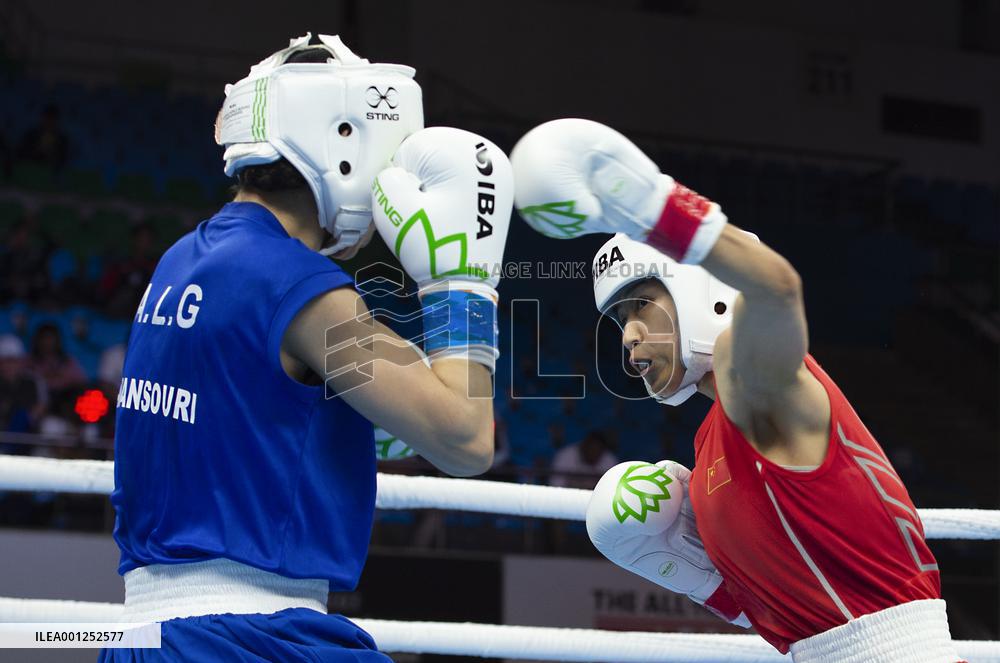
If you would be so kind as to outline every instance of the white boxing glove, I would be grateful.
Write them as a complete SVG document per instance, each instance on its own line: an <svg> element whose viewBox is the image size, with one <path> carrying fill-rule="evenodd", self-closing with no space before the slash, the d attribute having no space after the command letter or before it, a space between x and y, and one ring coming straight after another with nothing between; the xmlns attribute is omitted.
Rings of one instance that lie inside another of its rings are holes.
<svg viewBox="0 0 1000 663"><path fill-rule="evenodd" d="M505 153L490 141L473 133L450 127L432 127L415 132L402 143L393 157L392 166L381 171L375 179L372 198L375 223L380 234L411 277L424 289L444 281L463 281L473 285L495 288L498 283L513 201L513 177L510 163Z"/></svg>
<svg viewBox="0 0 1000 663"><path fill-rule="evenodd" d="M417 282L424 311L425 349L432 360L458 357L480 362L492 370L499 355L496 325L497 287L513 201L513 175L508 157L495 144L473 133L453 128L433 127L416 132L403 142L392 159L393 166L378 173L372 189L372 209L377 230L411 277Z"/></svg>
<svg viewBox="0 0 1000 663"><path fill-rule="evenodd" d="M646 242L679 262L697 265L709 253L727 222L719 206L677 183L622 134L600 123L581 119L561 119L545 123L531 130L517 144L510 155L514 173L516 208L527 223L543 234L562 240L592 233L623 233L634 239Z"/></svg>
<svg viewBox="0 0 1000 663"><path fill-rule="evenodd" d="M414 449L398 438L392 435L380 427L375 426L374 431L374 435L376 459L380 461L387 461L400 460L413 457L417 454Z"/></svg>
<svg viewBox="0 0 1000 663"><path fill-rule="evenodd" d="M639 461L629 461L618 464L605 473L595 488L588 506L586 524L591 541L602 554L617 565L671 591L685 595L732 624L749 627L749 622L724 585L723 579L706 554L696 527L693 511L686 494L691 472L674 461L661 461L655 464Z"/></svg>

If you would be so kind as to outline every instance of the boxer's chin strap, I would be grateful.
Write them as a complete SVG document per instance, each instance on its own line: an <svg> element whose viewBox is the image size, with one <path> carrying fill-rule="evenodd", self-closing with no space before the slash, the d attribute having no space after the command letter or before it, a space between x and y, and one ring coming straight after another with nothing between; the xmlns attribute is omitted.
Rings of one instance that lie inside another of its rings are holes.
<svg viewBox="0 0 1000 663"><path fill-rule="evenodd" d="M668 396L663 396L652 392L647 382L643 381L648 393L659 403L672 406L677 406L683 403L696 393L698 381L713 368L713 358L711 352L712 348L707 348L709 352L705 352L705 344L696 343L692 342L690 357L680 387L673 393Z"/></svg>
<svg viewBox="0 0 1000 663"><path fill-rule="evenodd" d="M333 239L333 243L320 249L320 253L325 256L330 256L344 249L349 248L358 244L372 222L372 215L371 210L345 207L340 209L332 226L336 234Z"/></svg>

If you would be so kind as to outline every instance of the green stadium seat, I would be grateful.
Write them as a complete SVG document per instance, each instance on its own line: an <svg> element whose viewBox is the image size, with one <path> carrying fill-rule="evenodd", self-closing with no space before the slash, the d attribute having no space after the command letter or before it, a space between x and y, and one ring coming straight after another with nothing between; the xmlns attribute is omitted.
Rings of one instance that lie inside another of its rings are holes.
<svg viewBox="0 0 1000 663"><path fill-rule="evenodd" d="M13 167L11 181L15 187L31 190L49 191L55 188L55 179L51 168L41 164L30 162L16 162Z"/></svg>
<svg viewBox="0 0 1000 663"><path fill-rule="evenodd" d="M199 206L205 204L205 193L200 183L195 180L188 178L175 178L167 181L166 186L166 199L172 202L189 206Z"/></svg>
<svg viewBox="0 0 1000 663"><path fill-rule="evenodd" d="M75 169L67 173L66 182L66 189L70 192L85 196L101 196L107 194L107 188L100 170Z"/></svg>
<svg viewBox="0 0 1000 663"><path fill-rule="evenodd" d="M174 215L168 214L154 214L143 219L143 223L150 226L153 230L156 240L157 247L161 250L164 250L174 243L184 232L180 218Z"/></svg>
<svg viewBox="0 0 1000 663"><path fill-rule="evenodd" d="M131 200L147 202L157 199L158 195L152 178L146 175L140 174L127 173L119 176L115 189L115 193Z"/></svg>
<svg viewBox="0 0 1000 663"><path fill-rule="evenodd" d="M19 221L24 218L25 211L23 205L17 200L7 199L9 200L0 200L0 232L5 233L15 224Z"/></svg>
<svg viewBox="0 0 1000 663"><path fill-rule="evenodd" d="M48 236L59 244L64 245L74 237L82 233L83 227L80 213L76 208L68 205L55 204L43 206L37 215L40 227Z"/></svg>
<svg viewBox="0 0 1000 663"><path fill-rule="evenodd" d="M102 256L110 252L107 245L105 244L103 236L96 232L93 223L93 217L84 220L83 231L70 241L67 242L67 246L79 259L85 263L95 257Z"/></svg>
<svg viewBox="0 0 1000 663"><path fill-rule="evenodd" d="M94 245L102 252L124 254L128 251L132 224L128 215L120 211L108 209L97 209L86 222L93 237Z"/></svg>

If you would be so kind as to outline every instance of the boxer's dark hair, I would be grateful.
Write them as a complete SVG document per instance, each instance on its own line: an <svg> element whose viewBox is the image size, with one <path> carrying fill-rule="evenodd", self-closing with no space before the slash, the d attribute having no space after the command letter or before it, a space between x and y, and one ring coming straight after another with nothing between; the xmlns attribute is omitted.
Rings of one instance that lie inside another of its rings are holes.
<svg viewBox="0 0 1000 663"><path fill-rule="evenodd" d="M233 195L246 190L260 192L284 192L309 188L306 180L292 164L283 157L272 163L245 167L236 174L237 183L232 189ZM325 63L332 56L327 49L317 46L298 51L287 58L284 63Z"/></svg>

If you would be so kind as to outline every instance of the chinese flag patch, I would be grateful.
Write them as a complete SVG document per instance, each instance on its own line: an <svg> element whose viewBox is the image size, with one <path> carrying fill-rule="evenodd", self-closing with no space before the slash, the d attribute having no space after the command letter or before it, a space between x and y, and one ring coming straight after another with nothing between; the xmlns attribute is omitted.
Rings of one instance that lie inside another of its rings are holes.
<svg viewBox="0 0 1000 663"><path fill-rule="evenodd" d="M706 480L707 492L709 495L717 489L730 482L732 479L724 456L716 460L707 470Z"/></svg>

